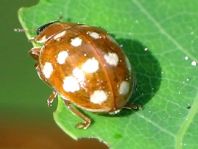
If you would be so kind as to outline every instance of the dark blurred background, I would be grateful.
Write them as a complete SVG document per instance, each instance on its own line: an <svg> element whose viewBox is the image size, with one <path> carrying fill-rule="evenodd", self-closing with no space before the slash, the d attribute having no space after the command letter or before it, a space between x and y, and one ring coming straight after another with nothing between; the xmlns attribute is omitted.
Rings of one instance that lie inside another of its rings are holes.
<svg viewBox="0 0 198 149"><path fill-rule="evenodd" d="M104 149L108 147L95 140L85 140L75 141L61 131L55 123L52 114L56 107L56 102L51 109L47 107L46 100L51 91L38 77L34 68L34 61L28 54L28 50L32 47L31 43L28 41L24 33L20 33L14 32L14 28L21 28L18 19L17 12L20 7L35 5L39 0L15 0L11 1L5 0L1 0L0 3L0 86L0 148L9 149L7 148L20 149L57 149L68 148L77 149L81 148L92 149Z"/></svg>

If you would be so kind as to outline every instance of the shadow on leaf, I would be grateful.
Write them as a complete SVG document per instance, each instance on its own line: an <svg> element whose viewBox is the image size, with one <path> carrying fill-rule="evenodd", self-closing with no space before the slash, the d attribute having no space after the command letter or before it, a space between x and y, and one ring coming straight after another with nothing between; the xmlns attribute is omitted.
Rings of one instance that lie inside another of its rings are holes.
<svg viewBox="0 0 198 149"><path fill-rule="evenodd" d="M155 94L158 90L160 86L161 78L161 68L159 63L156 58L152 55L151 51L152 50L147 47L142 45L139 41L135 40L127 39L117 39L117 42L121 45L129 59L131 64L132 64L132 71L134 76L135 74L135 78L136 84L133 93L130 99L129 103L132 103L142 105L144 110L144 108L145 104L150 101ZM115 116L123 116L131 114L136 111L124 109L117 115L112 115Z"/></svg>

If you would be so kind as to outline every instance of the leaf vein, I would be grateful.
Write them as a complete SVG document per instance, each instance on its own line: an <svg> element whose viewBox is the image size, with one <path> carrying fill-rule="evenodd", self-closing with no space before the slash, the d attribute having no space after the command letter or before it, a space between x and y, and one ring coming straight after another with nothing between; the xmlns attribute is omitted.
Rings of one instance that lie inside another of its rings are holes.
<svg viewBox="0 0 198 149"><path fill-rule="evenodd" d="M176 139L175 148L178 149L182 149L183 145L183 138L185 134L193 120L193 119L196 115L198 113L198 93L197 96L194 101L190 110L189 111L189 112L185 118L178 131L176 135Z"/></svg>
<svg viewBox="0 0 198 149"><path fill-rule="evenodd" d="M137 113L138 116L151 124L163 132L173 137L175 137L175 135L173 133L166 129L162 127L158 124L147 118L143 115L139 113Z"/></svg>
<svg viewBox="0 0 198 149"><path fill-rule="evenodd" d="M141 11L152 23L156 26L163 35L167 37L167 39L169 39L176 47L190 58L198 63L198 60L184 48L167 32L158 22L144 7L140 2L136 0L132 0L132 1Z"/></svg>

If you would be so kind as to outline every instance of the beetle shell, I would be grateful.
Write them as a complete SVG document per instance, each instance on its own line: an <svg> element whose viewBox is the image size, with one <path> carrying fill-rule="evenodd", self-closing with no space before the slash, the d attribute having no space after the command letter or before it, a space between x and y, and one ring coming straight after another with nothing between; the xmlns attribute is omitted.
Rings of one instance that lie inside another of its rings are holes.
<svg viewBox="0 0 198 149"><path fill-rule="evenodd" d="M79 107L92 112L113 112L122 108L127 103L133 88L133 77L131 74L131 67L129 61L118 44L114 41L110 35L108 35L106 31L100 28L78 24L58 22L50 24L40 31L35 40L43 44L38 55L38 65L41 71L39 74L43 76L43 80L48 84L64 99L69 101Z"/></svg>

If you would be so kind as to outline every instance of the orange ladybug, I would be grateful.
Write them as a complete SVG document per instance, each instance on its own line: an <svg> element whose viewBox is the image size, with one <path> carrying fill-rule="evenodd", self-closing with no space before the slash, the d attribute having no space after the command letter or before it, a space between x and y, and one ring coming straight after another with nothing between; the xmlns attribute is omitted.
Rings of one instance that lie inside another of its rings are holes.
<svg viewBox="0 0 198 149"><path fill-rule="evenodd" d="M37 29L37 35L34 39L36 43L40 43L41 47L31 48L30 53L36 61L35 67L40 78L54 89L48 100L48 105L50 105L56 97L58 95L60 95L69 109L77 115L81 117L84 121L77 124L77 127L87 129L91 123L91 119L79 111L78 108L84 109L88 111L99 113L112 113L116 114L118 112L124 107L130 107L126 105L132 93L134 85L134 79L132 75L130 63L123 51L113 38L103 29L80 24L67 23L56 21L44 25Z"/></svg>

